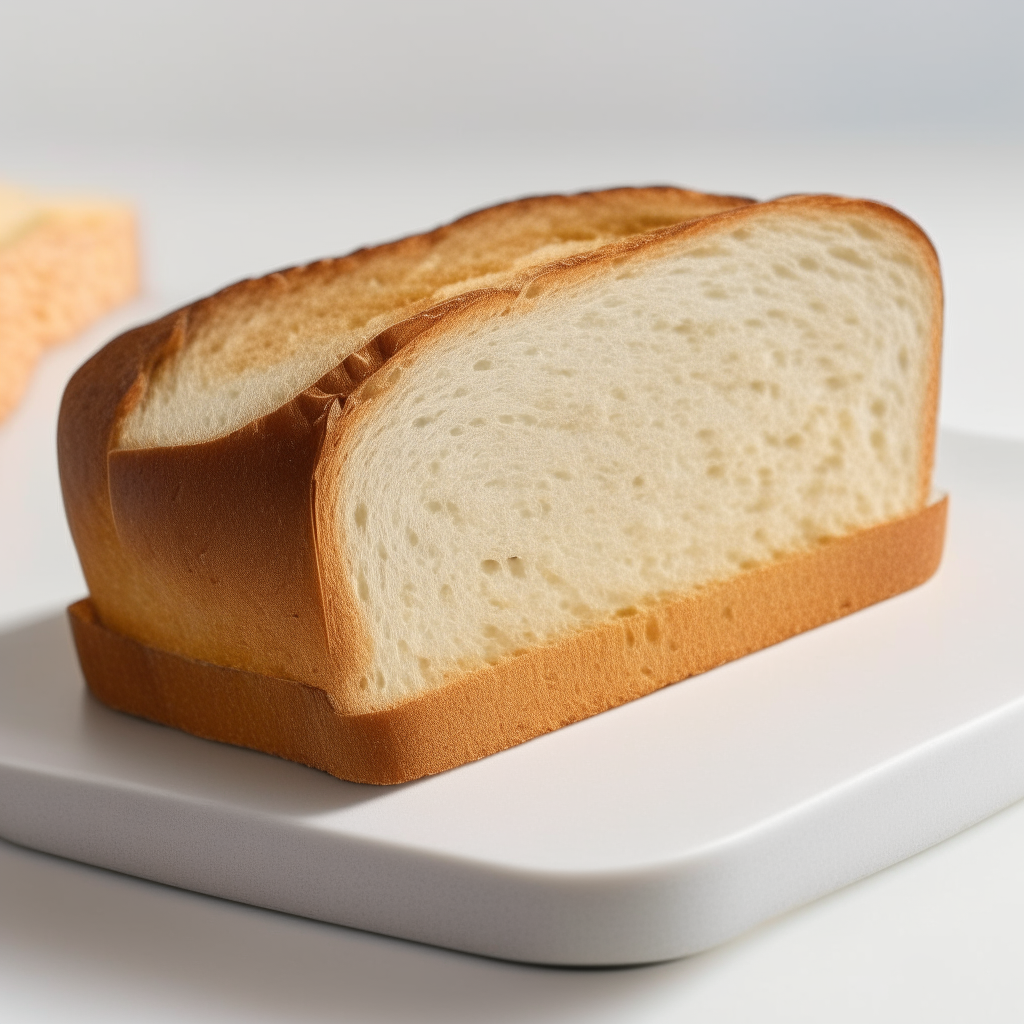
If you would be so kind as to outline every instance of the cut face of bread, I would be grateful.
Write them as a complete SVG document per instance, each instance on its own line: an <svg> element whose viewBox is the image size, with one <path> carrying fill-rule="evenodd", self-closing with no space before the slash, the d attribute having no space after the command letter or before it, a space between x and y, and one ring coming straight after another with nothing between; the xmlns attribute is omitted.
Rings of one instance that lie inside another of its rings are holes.
<svg viewBox="0 0 1024 1024"><path fill-rule="evenodd" d="M585 280L522 299L457 327L398 361L401 371L361 418L348 448L338 508L337 545L349 557L352 587L374 643L369 679L386 703L442 682L449 673L479 667L603 620L633 617L659 601L914 511L925 497L923 419L931 382L935 284L901 235L849 214L795 210L742 218L736 229L681 237L606 265Z"/></svg>
<svg viewBox="0 0 1024 1024"><path fill-rule="evenodd" d="M452 767L610 707L908 588L932 574L941 552L945 506L928 506L937 396L942 298L935 252L915 224L879 204L819 196L751 204L729 199L703 218L640 233L626 230L667 200L655 195L615 196L620 238L586 225L604 211L599 196L583 200L574 227L591 245L551 261L552 247L584 243L512 228L491 263L473 217L434 234L452 250L433 268L420 239L407 240L420 264L385 247L334 268L335 277L375 278L391 298L370 315L350 313L339 298L355 283L315 285L326 265L243 285L124 337L80 371L65 397L59 441L65 498L92 599L73 619L89 683L107 703L206 735L275 752L362 782L393 782ZM713 198L679 193L675 212L714 206ZM499 208L473 216L505 227L520 214Z"/></svg>
<svg viewBox="0 0 1024 1024"><path fill-rule="evenodd" d="M13 409L28 383L31 370L46 347L72 338L92 321L134 295L138 287L138 259L133 214L126 207L108 203L43 199L22 191L0 186L0 420Z"/></svg>

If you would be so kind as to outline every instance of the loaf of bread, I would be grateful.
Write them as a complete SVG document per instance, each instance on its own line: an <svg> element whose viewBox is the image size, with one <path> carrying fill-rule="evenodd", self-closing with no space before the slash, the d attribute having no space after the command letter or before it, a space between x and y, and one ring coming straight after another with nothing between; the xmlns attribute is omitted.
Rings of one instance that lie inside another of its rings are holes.
<svg viewBox="0 0 1024 1024"><path fill-rule="evenodd" d="M138 259L134 216L128 207L109 203L46 199L0 185L0 421L11 412L25 390L34 365L45 348L70 339L103 314L133 296L138 288Z"/></svg>
<svg viewBox="0 0 1024 1024"><path fill-rule="evenodd" d="M204 736L277 754L358 782L395 783L448 769L592 715L915 586L936 571L944 537L945 502L930 499L941 340L942 287L934 249L915 223L879 203L826 196L795 196L766 203L653 187L524 200L483 211L421 236L239 283L113 341L81 369L66 389L59 425L59 456L66 508L91 595L70 610L81 663L92 692L110 706Z"/></svg>

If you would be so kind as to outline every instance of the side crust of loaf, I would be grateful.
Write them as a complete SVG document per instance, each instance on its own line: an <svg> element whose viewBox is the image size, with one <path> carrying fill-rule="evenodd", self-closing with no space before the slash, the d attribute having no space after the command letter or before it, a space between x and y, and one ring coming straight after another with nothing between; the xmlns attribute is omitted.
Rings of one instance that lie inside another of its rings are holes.
<svg viewBox="0 0 1024 1024"><path fill-rule="evenodd" d="M826 542L809 552L751 570L687 596L652 606L493 664L390 710L359 714L340 713L328 692L316 686L215 665L145 645L103 625L88 599L70 606L69 615L83 672L93 695L110 707L203 737L271 753L355 782L392 785L456 767L581 720L913 588L927 580L939 567L944 539L948 501L943 498L904 518Z"/></svg>

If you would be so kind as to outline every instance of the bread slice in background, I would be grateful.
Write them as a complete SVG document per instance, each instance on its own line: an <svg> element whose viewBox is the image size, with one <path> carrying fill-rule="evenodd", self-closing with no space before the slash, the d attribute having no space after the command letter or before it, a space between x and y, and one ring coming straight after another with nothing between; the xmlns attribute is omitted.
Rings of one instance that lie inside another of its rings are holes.
<svg viewBox="0 0 1024 1024"><path fill-rule="evenodd" d="M131 298L139 288L139 265L134 213L124 205L94 201L43 198L0 185L0 420L10 413L23 394L36 361L47 347L70 339L106 312Z"/></svg>
<svg viewBox="0 0 1024 1024"><path fill-rule="evenodd" d="M108 703L194 732L278 753L359 781L394 782L457 765L587 716L915 585L934 571L941 553L945 505L929 505L941 334L941 285L935 253L919 228L887 206L833 197L795 197L762 203L655 188L529 200L473 215L437 232L240 285L118 339L83 368L68 387L61 415L60 454L66 505L92 598L72 615L91 687Z"/></svg>

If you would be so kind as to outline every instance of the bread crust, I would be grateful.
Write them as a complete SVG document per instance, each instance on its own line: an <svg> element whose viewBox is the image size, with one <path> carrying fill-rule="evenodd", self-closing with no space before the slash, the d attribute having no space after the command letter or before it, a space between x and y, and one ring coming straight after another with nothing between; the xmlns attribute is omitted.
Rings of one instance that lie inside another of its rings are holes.
<svg viewBox="0 0 1024 1024"><path fill-rule="evenodd" d="M855 535L662 605L645 619L665 642L656 658L638 661L645 648L626 642L631 620L617 620L445 681L424 695L382 707L356 685L371 663L372 649L334 521L338 485L356 426L376 408L396 372L426 348L479 320L509 311L525 312L542 292L570 287L621 263L656 258L666 247L728 229L787 205L809 216L836 212L890 220L922 257L938 297L942 287L935 253L920 227L890 208L864 201L813 195L729 208L700 220L660 229L516 273L497 288L481 289L393 317L360 349L282 407L230 433L200 444L128 449L119 444L121 425L160 364L188 342L191 317L210 315L216 296L120 337L85 365L68 386L61 412L58 445L66 508L91 594L90 604L71 615L87 680L99 698L112 706L203 735L279 754L356 781L394 783L464 763L618 704L922 583L936 569L941 552L945 504ZM932 324L918 490L922 507L929 496L942 325L940 300ZM425 245L423 236L347 257L337 263L393 259L394 247ZM244 283L244 290L273 291L278 285L268 279ZM229 306L239 301L241 284L221 294Z"/></svg>
<svg viewBox="0 0 1024 1024"><path fill-rule="evenodd" d="M315 767L348 781L377 784L401 783L470 762L609 709L902 592L925 582L940 565L948 501L944 498L910 516L828 542L806 553L747 572L679 599L585 630L488 666L388 710L356 714L341 713L320 687L215 665L149 647L102 625L89 599L70 606L69 616L85 678L93 694L107 706L204 737L258 750Z"/></svg>

